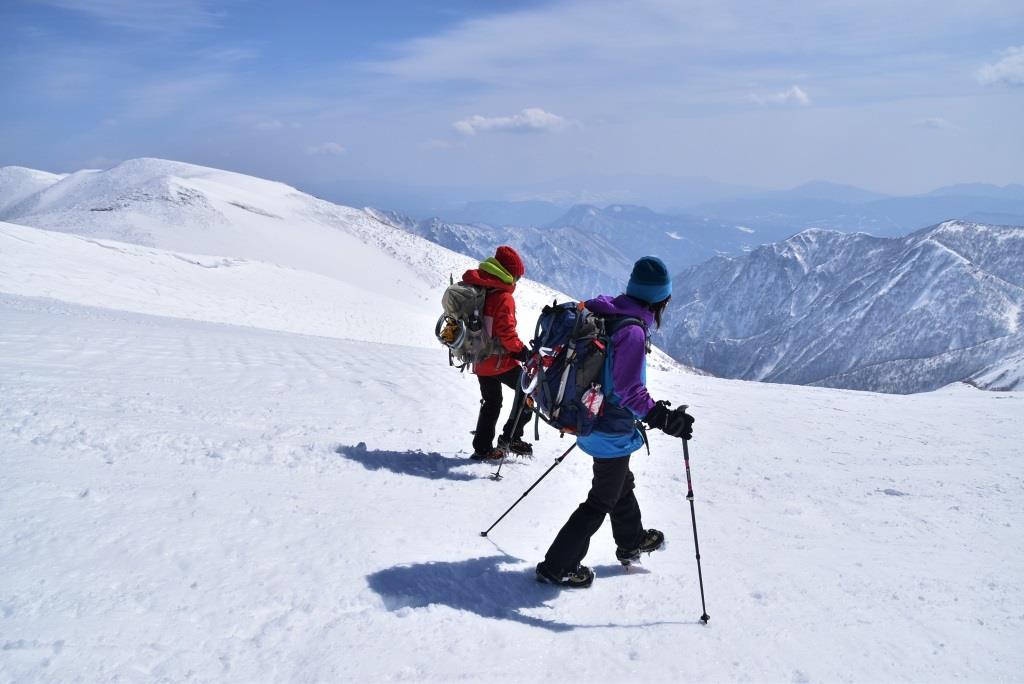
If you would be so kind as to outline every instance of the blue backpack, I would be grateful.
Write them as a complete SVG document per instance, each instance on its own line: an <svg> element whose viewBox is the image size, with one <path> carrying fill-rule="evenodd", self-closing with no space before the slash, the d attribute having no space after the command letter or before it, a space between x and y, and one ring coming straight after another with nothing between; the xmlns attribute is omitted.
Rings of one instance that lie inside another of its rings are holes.
<svg viewBox="0 0 1024 684"><path fill-rule="evenodd" d="M521 386L537 415L537 420L543 420L563 433L585 436L592 432L596 421L603 413L605 400L609 392L607 366L612 336L624 325L641 325L647 335L647 328L643 321L634 317L614 316L600 316L587 310L582 302L553 303L543 309L538 319L534 337L531 343L531 359L525 364L520 380Z"/></svg>

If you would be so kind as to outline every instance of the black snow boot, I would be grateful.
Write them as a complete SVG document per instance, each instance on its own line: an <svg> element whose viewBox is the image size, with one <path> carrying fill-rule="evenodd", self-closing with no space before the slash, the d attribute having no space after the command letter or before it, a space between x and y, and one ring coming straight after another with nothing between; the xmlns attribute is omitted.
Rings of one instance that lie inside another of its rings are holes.
<svg viewBox="0 0 1024 684"><path fill-rule="evenodd" d="M485 451L476 451L470 458L477 461L496 461L505 458L507 452L500 448L496 448L492 449L489 449Z"/></svg>
<svg viewBox="0 0 1024 684"><path fill-rule="evenodd" d="M585 588L591 586L595 576L593 571L589 568L579 564L576 569L559 575L550 571L543 561L536 566L536 578L538 582L573 588Z"/></svg>
<svg viewBox="0 0 1024 684"><path fill-rule="evenodd" d="M644 531L638 546L632 549L628 549L620 546L616 550L616 557L624 566L639 561L641 553L650 553L661 548L665 541L664 535L661 531L654 529L648 529Z"/></svg>
<svg viewBox="0 0 1024 684"><path fill-rule="evenodd" d="M519 439L510 439L504 436L499 436L497 442L498 448L514 454L526 456L533 456L532 444Z"/></svg>

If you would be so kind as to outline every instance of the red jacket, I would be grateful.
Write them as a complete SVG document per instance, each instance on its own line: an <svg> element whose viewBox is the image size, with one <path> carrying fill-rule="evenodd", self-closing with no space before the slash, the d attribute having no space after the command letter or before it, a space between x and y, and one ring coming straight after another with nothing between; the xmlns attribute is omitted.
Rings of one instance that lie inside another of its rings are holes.
<svg viewBox="0 0 1024 684"><path fill-rule="evenodd" d="M504 348L504 352L489 356L475 366L475 374L482 376L493 376L502 374L521 365L510 354L517 353L527 346L519 339L516 327L516 308L512 293L515 289L515 283L507 284L495 276L478 269L473 269L465 272L462 279L465 283L484 287L488 289L482 314L485 328L497 345Z"/></svg>

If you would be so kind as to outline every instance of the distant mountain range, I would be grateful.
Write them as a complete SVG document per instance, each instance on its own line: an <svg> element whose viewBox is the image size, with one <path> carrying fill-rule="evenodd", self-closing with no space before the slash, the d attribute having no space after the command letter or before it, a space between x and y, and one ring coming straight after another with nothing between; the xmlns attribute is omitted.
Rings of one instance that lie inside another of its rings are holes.
<svg viewBox="0 0 1024 684"><path fill-rule="evenodd" d="M717 255L741 253L765 242L766 237L747 227L732 225L696 216L660 214L644 207L617 204L602 208L590 205L576 205L542 227L449 222L438 218L419 221L395 212L367 209L378 219L451 249L480 258L492 255L496 244L510 244L523 253L532 276L558 289L582 297L595 292L618 292L623 288L635 259L648 254L658 254L675 270L697 264Z"/></svg>
<svg viewBox="0 0 1024 684"><path fill-rule="evenodd" d="M651 253L662 257L672 270L681 270L716 256L738 255L765 244L777 242L809 228L865 233L882 237L900 237L921 228L948 220L1024 226L1024 186L955 185L915 197L888 197L850 186L816 182L781 192L751 194L740 198L696 206L689 212L662 213L634 204L576 205L565 210L543 202L475 202L465 206L464 221L435 218L419 221L395 212L377 211L382 220L442 245L481 258L490 253L496 243L508 243L524 251L537 278L567 292L612 291L622 287L634 259ZM540 221L558 213L557 217L541 225ZM527 223L513 223L515 218L530 219ZM557 258L548 265L551 254Z"/></svg>
<svg viewBox="0 0 1024 684"><path fill-rule="evenodd" d="M775 191L750 192L724 200L747 200L814 201L847 204L858 204L890 198L891 196L849 185L820 181L812 181L787 190ZM715 201L710 199L687 205L690 209Z"/></svg>
<svg viewBox="0 0 1024 684"><path fill-rule="evenodd" d="M603 175L591 174L538 181L527 178L520 183L489 186L485 184L448 186L440 178L430 185L413 186L355 178L327 180L320 178L299 182L299 187L320 197L348 206L386 208L420 220L439 217L452 222L542 226L554 220L572 206L579 204L602 206L625 204L648 206L660 211L670 207L685 207L704 202L712 202L744 196L756 192L753 188L724 183L701 177L680 178L648 174L627 174Z"/></svg>
<svg viewBox="0 0 1024 684"><path fill-rule="evenodd" d="M660 212L635 204L579 204L567 207L544 201L475 201L423 222L403 217L403 226L437 224L418 233L430 233L445 245L444 226L474 225L483 230L504 229L493 233L512 241L524 229L546 228L549 236L562 229L573 228L601 237L621 251L627 260L646 253L659 254L677 270L703 261L712 256L741 253L757 246L783 240L809 227L848 232L862 232L881 237L901 237L919 229L948 220L1024 226L1024 186L969 184L943 187L923 195L892 197L847 185L823 182L811 182L786 191L746 192L710 202L695 203Z"/></svg>
<svg viewBox="0 0 1024 684"><path fill-rule="evenodd" d="M383 223L399 228L452 250L481 260L493 255L496 245L511 244L521 253L527 265L527 277L537 280L577 298L586 298L588 293L618 291L622 286L624 273L628 275L632 262L615 247L599 235L590 234L571 226L555 229L451 223L436 219L420 221L392 212L367 209L370 214Z"/></svg>
<svg viewBox="0 0 1024 684"><path fill-rule="evenodd" d="M931 390L957 380L971 380L982 386L1005 389L1022 388L1024 341L1024 227L996 226L950 221L897 240L813 229L741 256L716 258L688 269L675 278L673 300L666 328L655 337L676 359L723 377L903 393Z"/></svg>
<svg viewBox="0 0 1024 684"><path fill-rule="evenodd" d="M863 232L878 236L898 237L927 226L954 219L969 221L996 222L1017 225L1024 223L1024 186L1008 186L1000 190L993 186L959 186L939 190L923 196L875 198L864 201L837 200L837 193L800 193L792 191L759 195L690 207L689 211L725 223L737 223L756 229L760 234L780 239L808 228L820 228L848 232ZM955 194L970 191L981 194ZM848 193L844 197L854 196Z"/></svg>
<svg viewBox="0 0 1024 684"><path fill-rule="evenodd" d="M753 193L672 212L657 212L642 206L626 204L596 205L583 203L566 209L546 202L471 202L451 217L417 220L394 212L378 211L383 220L442 245L481 258L491 253L495 244L508 243L523 251L536 277L567 292L615 291L623 286L633 260L648 253L660 256L675 272L717 256L740 255L762 245L778 242L809 228L865 233L881 237L901 237L927 226L951 220L1004 225L1024 225L1024 186L971 184L945 187L920 196L892 197L846 185L814 181L786 191Z"/></svg>
<svg viewBox="0 0 1024 684"><path fill-rule="evenodd" d="M951 220L899 239L813 228L779 240L771 230L694 214L664 214L634 205L574 206L543 227L414 220L394 213L343 207L307 195L287 185L203 167L155 159L137 159L108 170L58 175L16 167L0 168L0 221L190 253L246 257L358 283L394 300L396 309L419 321L436 305L421 292L411 299L406 282L426 278L439 285L469 264L456 255L423 241L420 237L476 259L492 254L496 243L512 244L523 252L529 277L577 298L621 292L634 259L645 254L660 254L676 273L674 302L657 341L682 362L727 377L897 392L925 391L960 379L988 389L1021 388L1024 381L1024 228ZM869 207L901 199L877 199L847 188L814 184L793 190L806 206L833 207L839 196L864 202L843 206ZM525 281L520 295L524 333L541 301L556 293ZM422 254L422 259L398 263L384 279L378 261L359 257L369 246L386 254ZM989 190L996 198L972 197L972 207L1014 209L1016 189ZM965 201L959 189L943 189L913 202ZM517 209L543 212L544 206L524 205ZM763 197L757 201L780 202L787 198Z"/></svg>
<svg viewBox="0 0 1024 684"><path fill-rule="evenodd" d="M761 236L761 244L786 238L804 229L813 227L897 237L940 222L954 219L1004 223L1014 225L1024 223L1024 185L963 184L943 187L921 195L891 196L853 186L820 181L814 181L784 191L760 191L702 181L672 184L666 179L650 178L660 202L645 202L638 193L615 192L609 179L590 179L599 192L570 194L534 188L532 192L520 191L524 196L535 196L532 200L512 201L479 198L461 203L450 201L423 214L424 209L403 212L423 219L437 217L452 223L480 223L495 226L541 227L561 224L567 212L575 212L577 206L604 208L615 206L653 207L659 221L669 218L747 227ZM369 203L391 209L401 209L402 203L390 195L391 202ZM624 183L639 183L641 178L617 179ZM593 196L582 201L579 197Z"/></svg>
<svg viewBox="0 0 1024 684"><path fill-rule="evenodd" d="M989 184L975 183L971 184L961 184L942 187L927 193L926 196L946 196L992 198L1008 200L1024 200L1024 185L1014 184L1003 186L997 186Z"/></svg>
<svg viewBox="0 0 1024 684"><path fill-rule="evenodd" d="M458 223L480 223L498 226L544 226L556 220L566 212L564 208L551 202L537 201L520 201L516 202L496 201L472 201L459 208L453 209L445 213L445 219Z"/></svg>
<svg viewBox="0 0 1024 684"><path fill-rule="evenodd" d="M759 234L696 218L661 215L641 207L614 205L603 209L579 205L545 228L497 227L414 220L377 211L380 220L481 260L492 253L496 244L511 244L522 252L530 276L581 299L600 293L621 293L635 258L656 253L672 265L689 264L675 279L675 293L665 329L655 337L662 348L684 364L725 377L905 393L930 390L961 379L987 388L1012 389L1024 381L1024 313L1024 228L952 220L899 239L811 228L783 241L757 246Z"/></svg>

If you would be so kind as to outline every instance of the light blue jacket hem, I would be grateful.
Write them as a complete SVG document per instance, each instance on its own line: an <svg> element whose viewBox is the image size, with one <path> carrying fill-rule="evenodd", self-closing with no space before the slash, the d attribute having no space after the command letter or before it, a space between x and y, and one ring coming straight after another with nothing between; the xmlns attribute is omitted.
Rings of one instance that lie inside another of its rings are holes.
<svg viewBox="0 0 1024 684"><path fill-rule="evenodd" d="M627 456L642 447L644 443L640 430L634 429L632 433L623 434L607 433L595 431L587 435L578 438L578 445L584 452L596 458L617 458Z"/></svg>

